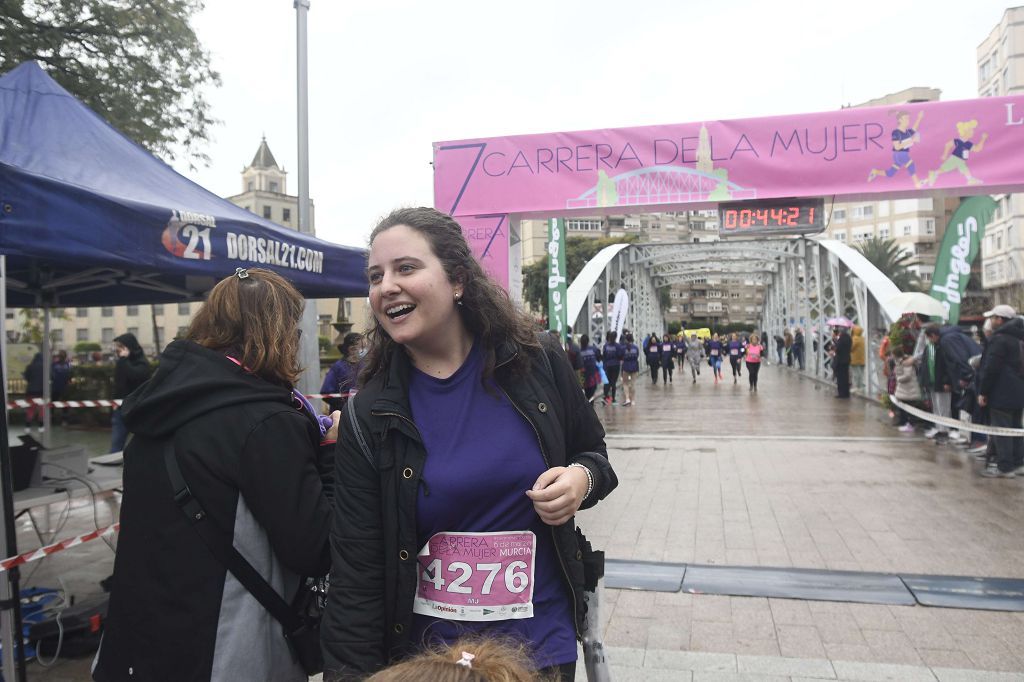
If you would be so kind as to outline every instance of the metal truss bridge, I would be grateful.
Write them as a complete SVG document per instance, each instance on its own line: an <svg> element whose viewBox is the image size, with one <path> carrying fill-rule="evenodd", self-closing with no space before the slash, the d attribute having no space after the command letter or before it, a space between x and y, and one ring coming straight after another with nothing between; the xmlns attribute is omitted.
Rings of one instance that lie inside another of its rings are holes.
<svg viewBox="0 0 1024 682"><path fill-rule="evenodd" d="M625 327L635 332L638 340L650 332L662 332L667 326L666 311L662 310L657 290L673 283L714 282L737 280L764 287L764 296L756 330L766 335L768 341L788 329L802 328L805 338L805 373L821 379L827 378L823 354L814 350L823 348L831 332L823 322L832 317L845 316L864 329L867 339L873 329L884 327L899 317L899 311L887 304L901 290L857 251L838 241L800 237L788 237L762 240L673 243L620 244L606 247L588 263L568 288L569 320L574 329L596 339L604 338L606 315L594 315L597 301L612 301L621 285L631 298ZM865 370L857 387L867 395L875 396L883 387L877 385L877 355L868 349ZM694 313L679 316L685 320Z"/></svg>

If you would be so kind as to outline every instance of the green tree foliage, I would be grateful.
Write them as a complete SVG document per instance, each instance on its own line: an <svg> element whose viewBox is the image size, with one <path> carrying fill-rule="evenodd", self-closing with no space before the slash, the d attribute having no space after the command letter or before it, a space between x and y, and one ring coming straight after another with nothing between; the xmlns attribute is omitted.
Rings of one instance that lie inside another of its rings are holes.
<svg viewBox="0 0 1024 682"><path fill-rule="evenodd" d="M902 291L917 291L921 289L921 283L917 276L909 269L909 262L913 259L911 255L901 252L900 248L894 239L874 238L858 243L855 248L870 262L885 275Z"/></svg>
<svg viewBox="0 0 1024 682"><path fill-rule="evenodd" d="M25 342L37 344L42 344L44 326L43 313L42 309L23 308L18 311L18 316L21 320L21 339ZM51 309L50 315L51 321L65 320L69 319L63 309ZM55 343L56 331L51 328L50 335L51 344Z"/></svg>
<svg viewBox="0 0 1024 682"><path fill-rule="evenodd" d="M638 238L635 234L623 237L594 239L571 236L566 239L566 256L567 282L571 283L590 259L607 246L622 243L634 243ZM548 273L548 257L546 256L523 269L524 293L523 297L533 310L546 311L548 291L547 285Z"/></svg>
<svg viewBox="0 0 1024 682"><path fill-rule="evenodd" d="M220 76L211 68L209 54L202 47L189 21L204 5L198 0L0 0L0 72L8 71L24 61L37 60L54 79L126 135L159 157L170 159L180 152L192 162L209 162L201 148L208 140L213 119L203 89L220 84Z"/></svg>

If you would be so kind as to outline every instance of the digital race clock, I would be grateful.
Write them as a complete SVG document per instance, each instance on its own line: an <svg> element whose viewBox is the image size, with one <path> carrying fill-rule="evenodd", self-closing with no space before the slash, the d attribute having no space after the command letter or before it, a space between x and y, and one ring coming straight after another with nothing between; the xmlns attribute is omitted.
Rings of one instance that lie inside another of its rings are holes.
<svg viewBox="0 0 1024 682"><path fill-rule="evenodd" d="M720 236L742 236L805 234L821 232L825 229L824 199L818 198L775 199L720 203L718 209L720 225Z"/></svg>

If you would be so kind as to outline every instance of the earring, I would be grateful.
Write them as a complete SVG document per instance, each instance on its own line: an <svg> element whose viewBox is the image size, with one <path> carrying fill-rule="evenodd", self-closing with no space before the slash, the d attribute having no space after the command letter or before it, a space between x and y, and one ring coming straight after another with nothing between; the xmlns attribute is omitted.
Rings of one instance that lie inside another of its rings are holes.
<svg viewBox="0 0 1024 682"><path fill-rule="evenodd" d="M461 299L462 294L458 293L456 293L454 297L456 305L460 306L464 305Z"/></svg>

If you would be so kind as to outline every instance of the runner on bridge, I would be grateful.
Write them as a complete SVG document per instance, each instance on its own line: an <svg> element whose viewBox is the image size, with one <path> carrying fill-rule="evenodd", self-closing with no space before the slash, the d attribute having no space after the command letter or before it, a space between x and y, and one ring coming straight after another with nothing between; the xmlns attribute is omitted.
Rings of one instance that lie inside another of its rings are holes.
<svg viewBox="0 0 1024 682"><path fill-rule="evenodd" d="M634 403L635 387L635 381L640 369L639 365L640 349L634 342L634 338L631 332L624 332L624 348L622 364L622 374L624 398L623 406L630 406Z"/></svg>
<svg viewBox="0 0 1024 682"><path fill-rule="evenodd" d="M656 334L652 333L645 348L645 357L652 381L652 385L657 385L658 373L661 363L661 357L660 340Z"/></svg>
<svg viewBox="0 0 1024 682"><path fill-rule="evenodd" d="M666 332L661 343L661 353L662 375L663 384L667 384L672 383L674 364L674 346L670 334Z"/></svg>
<svg viewBox="0 0 1024 682"><path fill-rule="evenodd" d="M757 334L752 334L746 347L744 353L745 360L748 372L750 391L756 393L758 390L758 377L762 359L765 349L761 344Z"/></svg>
<svg viewBox="0 0 1024 682"><path fill-rule="evenodd" d="M700 373L700 364L705 357L704 346L696 334L692 334L687 345L686 357L689 363L694 385L697 381L697 377Z"/></svg>
<svg viewBox="0 0 1024 682"><path fill-rule="evenodd" d="M714 378L716 385L722 378L722 373L721 368L724 349L723 343L719 340L719 336L716 332L712 337L708 345L708 351L709 363L713 370Z"/></svg>
<svg viewBox="0 0 1024 682"><path fill-rule="evenodd" d="M738 382L738 378L742 376L741 365L744 353L744 345L738 334L733 332L728 343L728 354L734 380L734 384Z"/></svg>

